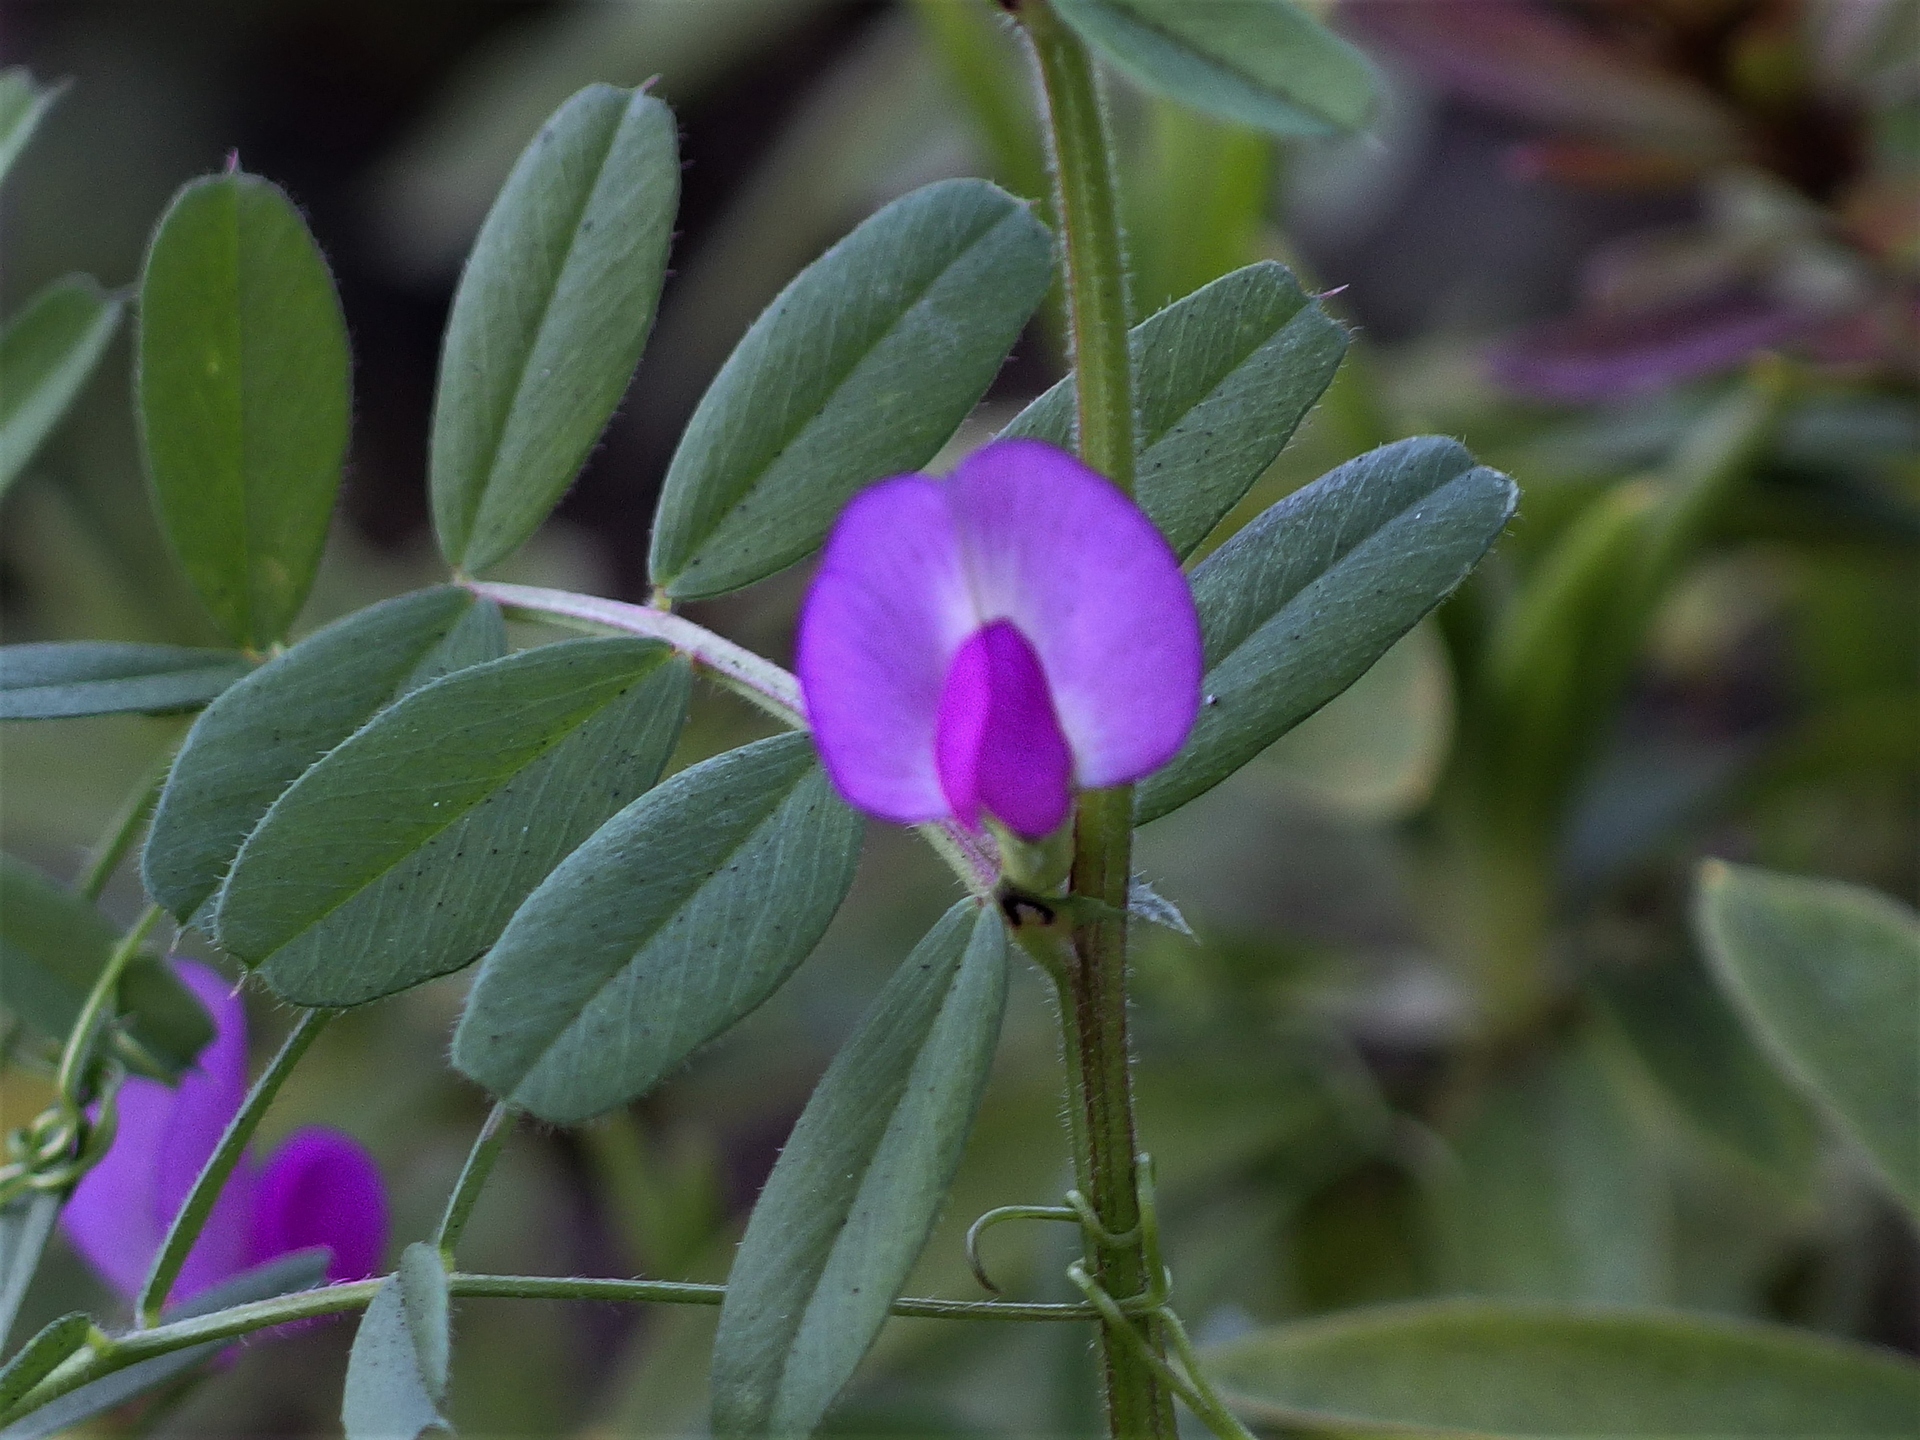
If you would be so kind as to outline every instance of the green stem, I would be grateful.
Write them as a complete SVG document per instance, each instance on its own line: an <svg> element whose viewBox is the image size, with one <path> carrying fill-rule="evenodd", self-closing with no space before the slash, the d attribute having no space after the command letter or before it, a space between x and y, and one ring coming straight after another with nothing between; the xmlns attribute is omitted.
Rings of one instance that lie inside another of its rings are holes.
<svg viewBox="0 0 1920 1440"><path fill-rule="evenodd" d="M225 1129L169 1229L136 1305L136 1324L145 1329L157 1326L166 1300L225 1185L284 1080L337 1012L317 1009L305 1011Z"/></svg>
<svg viewBox="0 0 1920 1440"><path fill-rule="evenodd" d="M1112 152L1104 107L1092 64L1082 44L1043 0L1026 0L1019 12L1033 46L1045 97L1058 221L1062 234L1077 403L1080 458L1128 494L1133 491L1136 451L1124 255ZM1125 786L1085 793L1078 804L1070 893L1101 903L1092 918L1074 928L1075 960L1060 999L1070 1104L1075 1115L1076 1175L1104 1229L1115 1236L1136 1233L1141 1219L1127 1021L1127 919L1133 816L1133 789ZM1101 1356L1109 1430L1113 1437L1174 1437L1173 1390L1166 1384L1159 1322L1152 1316L1114 1316L1102 1319ZM1135 1295L1149 1280L1140 1246L1093 1242L1089 1259L1099 1287L1109 1295Z"/></svg>
<svg viewBox="0 0 1920 1440"><path fill-rule="evenodd" d="M114 818L77 886L78 893L89 902L97 902L116 869L139 835L155 804L173 763L173 754L170 747Z"/></svg>
<svg viewBox="0 0 1920 1440"><path fill-rule="evenodd" d="M472 1147L448 1202L436 1236L436 1243L446 1266L452 1267L455 1249L481 1191L512 1128L513 1114L504 1103L497 1103L487 1117Z"/></svg>
<svg viewBox="0 0 1920 1440"><path fill-rule="evenodd" d="M77 1105L83 1100L79 1088L91 1059L99 1031L117 1009L118 981L164 913L158 905L150 905L135 924L121 939L110 954L87 997L64 1046L56 1078L56 1089L61 1096Z"/></svg>
<svg viewBox="0 0 1920 1440"><path fill-rule="evenodd" d="M1086 49L1043 0L1028 0L1020 9L1037 60L1048 111L1047 131L1055 185L1055 211L1062 234L1072 359L1077 395L1078 447L1082 460L1131 495L1136 471L1125 265L1112 154L1103 103Z"/></svg>
<svg viewBox="0 0 1920 1440"><path fill-rule="evenodd" d="M238 1338L284 1324L364 1310L390 1276L330 1285L236 1306L210 1314L97 1339L82 1363L64 1365L0 1419L6 1425L86 1384L140 1362L204 1344ZM724 1285L628 1279L454 1273L448 1277L452 1297L592 1301L610 1303L667 1303L719 1306L725 1298ZM1001 1321L1087 1321L1099 1318L1091 1304L1027 1303L903 1297L892 1303L892 1314L903 1317Z"/></svg>

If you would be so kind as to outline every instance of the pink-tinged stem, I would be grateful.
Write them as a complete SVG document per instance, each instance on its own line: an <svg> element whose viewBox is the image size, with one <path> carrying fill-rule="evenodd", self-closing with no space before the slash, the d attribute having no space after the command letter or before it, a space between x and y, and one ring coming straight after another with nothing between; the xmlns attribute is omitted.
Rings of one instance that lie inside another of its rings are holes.
<svg viewBox="0 0 1920 1440"><path fill-rule="evenodd" d="M471 592L499 603L513 618L565 622L597 629L658 639L672 646L718 683L751 702L792 729L808 729L798 680L791 672L685 618L660 609L557 590L494 582L467 582ZM983 840L955 823L944 821L914 827L976 895L990 895L999 879L999 860Z"/></svg>

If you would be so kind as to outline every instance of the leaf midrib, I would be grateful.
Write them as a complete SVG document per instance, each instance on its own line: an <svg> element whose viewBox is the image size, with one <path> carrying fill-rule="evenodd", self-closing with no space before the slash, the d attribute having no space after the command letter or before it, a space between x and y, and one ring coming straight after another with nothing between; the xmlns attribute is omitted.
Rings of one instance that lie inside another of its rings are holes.
<svg viewBox="0 0 1920 1440"><path fill-rule="evenodd" d="M525 762L507 774L471 804L454 813L383 867L373 872L331 904L318 911L252 965L260 966L329 920L332 916L379 883L409 858L416 855L456 825L462 823L490 798L565 744L614 703L651 678L659 666L658 661L646 670L624 676L606 699L582 712L579 719L563 732L545 743ZM262 832L287 796L327 758L392 713L391 705L377 712L368 722L319 759L275 801L241 845L215 893L221 897L215 904L215 929L224 929L217 920L224 907L224 894L254 836ZM432 684L414 693L424 693Z"/></svg>
<svg viewBox="0 0 1920 1440"><path fill-rule="evenodd" d="M1332 558L1288 595L1217 660L1206 666L1208 676L1228 663L1289 609L1302 595L1348 563L1352 557L1369 546L1388 528L1402 520L1413 511L1437 499L1441 494L1485 468L1470 462L1415 499L1396 508L1342 547L1337 544Z"/></svg>
<svg viewBox="0 0 1920 1440"><path fill-rule="evenodd" d="M534 357L552 321L554 300L580 241L580 222L592 205L612 153L632 106L631 96L624 104L594 164L591 183L583 187L582 197L569 222L567 242L559 264L553 269L540 304L540 317L519 359L512 394L499 414L497 423L490 425L485 476L468 514L463 517L465 533L460 547L462 564L473 549L480 521L498 478L503 442L528 383Z"/></svg>

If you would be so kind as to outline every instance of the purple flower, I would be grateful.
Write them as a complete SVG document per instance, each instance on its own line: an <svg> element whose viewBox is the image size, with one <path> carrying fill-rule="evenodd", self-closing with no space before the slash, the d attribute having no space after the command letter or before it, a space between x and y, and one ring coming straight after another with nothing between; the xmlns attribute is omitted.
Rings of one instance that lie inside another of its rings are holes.
<svg viewBox="0 0 1920 1440"><path fill-rule="evenodd" d="M1060 450L1038 441L1008 440L978 450L945 482L918 473L878 482L853 499L835 527L801 616L796 667L824 765L840 792L856 807L899 824L953 818L978 829L983 811L1028 840L1043 838L1066 821L1075 789L1133 782L1164 764L1182 744L1199 709L1203 651L1197 615L1177 558L1149 518L1109 482Z"/></svg>
<svg viewBox="0 0 1920 1440"><path fill-rule="evenodd" d="M71 1244L118 1293L135 1298L170 1225L247 1091L247 1036L243 1003L219 975L194 962L174 960L175 969L215 1019L216 1035L176 1088L138 1077L126 1079L118 1096L118 1128L109 1151L78 1185L62 1215ZM388 1220L385 1190L373 1161L356 1142L332 1130L308 1128L289 1136L262 1169L245 1156L225 1186L169 1297L183 1301L262 1261L312 1246L327 1246L332 1252L326 1276L334 1282L373 1275L384 1251Z"/></svg>

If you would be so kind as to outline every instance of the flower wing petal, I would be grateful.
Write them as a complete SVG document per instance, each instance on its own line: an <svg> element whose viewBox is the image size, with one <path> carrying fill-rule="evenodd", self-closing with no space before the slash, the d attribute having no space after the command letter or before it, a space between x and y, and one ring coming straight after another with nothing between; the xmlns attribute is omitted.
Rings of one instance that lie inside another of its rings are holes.
<svg viewBox="0 0 1920 1440"><path fill-rule="evenodd" d="M908 475L874 484L852 500L834 529L801 615L796 648L796 669L824 765L840 792L857 808L898 823L918 823L950 814L936 763L935 744L941 696L950 660L979 623L974 616L944 486L926 476Z"/></svg>
<svg viewBox="0 0 1920 1440"><path fill-rule="evenodd" d="M155 1180L159 1155L174 1097L172 1090L159 1082L134 1076L123 1083L117 1101L118 1127L108 1151L80 1181L61 1213L61 1222L70 1243L114 1291L130 1301L138 1294L162 1238L165 1223L155 1203Z"/></svg>
<svg viewBox="0 0 1920 1440"><path fill-rule="evenodd" d="M1199 710L1202 669L1201 634L1191 592L1171 547L1144 513L1114 486L1070 455L1042 441L998 441L972 454L954 473L949 497L982 620L1010 619L1034 647L1044 668L1061 728L1074 754L1076 780L1089 789L1133 781L1164 764L1182 744Z"/></svg>
<svg viewBox="0 0 1920 1440"><path fill-rule="evenodd" d="M209 1011L216 1034L175 1088L137 1076L124 1081L117 1100L118 1124L109 1153L83 1178L63 1212L63 1223L75 1247L116 1291L130 1299L138 1293L168 1227L246 1092L247 1044L244 1007L231 985L211 969L191 961L173 960L175 971ZM223 1191L173 1290L173 1299L185 1298L238 1272L246 1264L247 1230L252 1206L251 1175L243 1161Z"/></svg>
<svg viewBox="0 0 1920 1440"><path fill-rule="evenodd" d="M389 1222L387 1194L377 1166L362 1146L344 1134L326 1128L306 1128L291 1134L263 1169L259 1179L250 1260L256 1264L312 1246L327 1246L332 1253L327 1272L329 1282L358 1280L376 1273L385 1249Z"/></svg>

